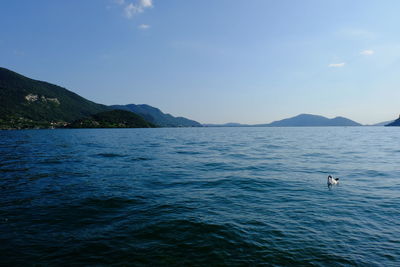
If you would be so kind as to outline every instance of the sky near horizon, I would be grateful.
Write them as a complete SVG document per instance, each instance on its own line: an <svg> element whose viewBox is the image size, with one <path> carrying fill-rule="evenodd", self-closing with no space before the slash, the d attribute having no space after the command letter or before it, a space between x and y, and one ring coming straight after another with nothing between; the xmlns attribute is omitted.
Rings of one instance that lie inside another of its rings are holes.
<svg viewBox="0 0 400 267"><path fill-rule="evenodd" d="M329 1L311 0L296 1L292 0L206 0L198 1L168 0L5 0L0 2L0 65L29 77L60 85L93 101L105 104L149 104L175 116L183 116L205 123L266 123L304 113L316 114L328 117L343 116L364 124L370 124L397 118L400 111L400 1L344 0Z"/></svg>

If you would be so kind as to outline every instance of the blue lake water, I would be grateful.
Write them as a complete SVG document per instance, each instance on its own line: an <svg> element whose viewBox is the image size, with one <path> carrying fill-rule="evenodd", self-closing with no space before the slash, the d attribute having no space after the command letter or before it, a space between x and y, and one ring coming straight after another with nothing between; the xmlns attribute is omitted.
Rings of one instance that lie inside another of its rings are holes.
<svg viewBox="0 0 400 267"><path fill-rule="evenodd" d="M322 127L318 128L188 128L0 131L0 266L55 265L128 265L143 266L188 265L192 266L215 265L252 265L377 266L400 266L400 128L370 127ZM326 183L328 173L340 178L340 184L329 189Z"/></svg>

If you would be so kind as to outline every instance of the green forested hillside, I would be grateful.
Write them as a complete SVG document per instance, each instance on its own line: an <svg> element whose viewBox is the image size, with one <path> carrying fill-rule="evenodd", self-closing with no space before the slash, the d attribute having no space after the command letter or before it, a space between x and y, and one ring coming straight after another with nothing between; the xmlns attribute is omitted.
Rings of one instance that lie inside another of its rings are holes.
<svg viewBox="0 0 400 267"><path fill-rule="evenodd" d="M0 68L0 128L21 128L48 127L52 125L60 125L103 111L110 110L107 106L95 103L84 98L62 87L45 82L31 79L4 68Z"/></svg>
<svg viewBox="0 0 400 267"><path fill-rule="evenodd" d="M67 126L69 128L150 128L155 127L155 125L146 121L141 117L129 111L119 110L113 110L109 111L98 113L86 118L80 119L74 122Z"/></svg>

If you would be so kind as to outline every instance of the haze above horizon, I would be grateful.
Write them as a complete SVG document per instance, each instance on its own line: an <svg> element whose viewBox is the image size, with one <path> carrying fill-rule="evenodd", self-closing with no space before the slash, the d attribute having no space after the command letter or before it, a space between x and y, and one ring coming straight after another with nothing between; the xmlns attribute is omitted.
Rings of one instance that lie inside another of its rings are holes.
<svg viewBox="0 0 400 267"><path fill-rule="evenodd" d="M109 104L149 104L174 115L187 117L203 123L221 123L234 122L246 124L266 123L304 113L316 114L332 118L340 115L366 125L397 118L400 80L400 32L399 1L316 1L270 1L262 0L240 1L225 0L215 1L106 0L68 1L41 0L37 1L4 1L0 3L0 65L32 78L55 83L98 103Z"/></svg>

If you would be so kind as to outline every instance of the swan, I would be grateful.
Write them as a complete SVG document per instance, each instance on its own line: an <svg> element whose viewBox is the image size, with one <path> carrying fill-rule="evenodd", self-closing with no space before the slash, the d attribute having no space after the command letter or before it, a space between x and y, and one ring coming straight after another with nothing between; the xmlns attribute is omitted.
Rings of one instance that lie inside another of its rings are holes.
<svg viewBox="0 0 400 267"><path fill-rule="evenodd" d="M329 174L327 181L328 186L335 185L339 183L339 178L334 178L330 175Z"/></svg>

